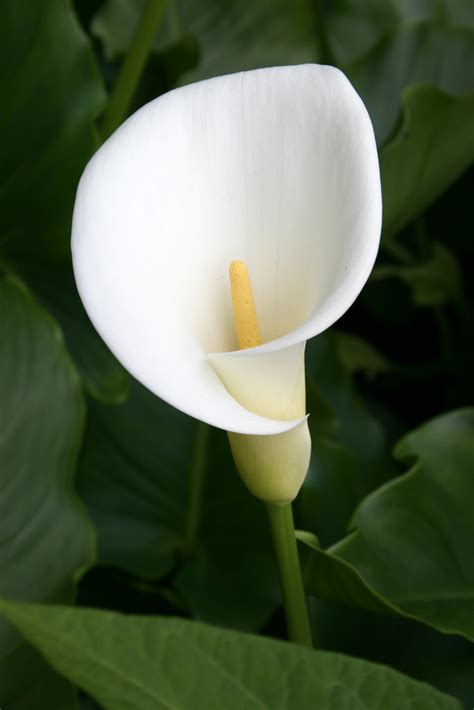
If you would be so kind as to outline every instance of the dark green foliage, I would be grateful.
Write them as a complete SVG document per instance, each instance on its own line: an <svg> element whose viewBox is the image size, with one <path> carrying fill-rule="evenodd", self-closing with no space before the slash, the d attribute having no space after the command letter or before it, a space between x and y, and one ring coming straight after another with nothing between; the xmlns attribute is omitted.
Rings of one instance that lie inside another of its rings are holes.
<svg viewBox="0 0 474 710"><path fill-rule="evenodd" d="M0 279L0 319L3 327L0 345L0 383L1 399L0 436L1 476L0 521L0 594L13 598L40 601L68 601L72 599L73 585L79 569L94 562L93 532L72 487L82 435L84 409L78 378L66 353L59 329L49 315L40 308L22 285L11 279ZM61 680L51 675L33 651L25 646L10 626L0 620L0 686L2 703L17 710L26 710L41 699L55 706L71 695ZM25 680L25 665L30 670Z"/></svg>
<svg viewBox="0 0 474 710"><path fill-rule="evenodd" d="M84 709L141 710L171 706L185 710L241 708L416 709L472 707L474 695L474 570L473 566L474 450L474 254L472 213L474 138L474 8L472 0L228 0L171 0L134 100L136 106L178 85L244 68L315 61L333 64L345 71L368 106L379 146L384 206L382 246L373 274L355 305L333 331L318 337L307 345L307 401L313 445L309 474L294 507L318 653L230 629L286 637L267 525L261 504L250 496L234 470L225 433L205 427L168 406L130 379L96 334L81 306L73 280L69 242L74 195L82 169L98 146L97 123L146 0L5 0L0 9L0 164L0 595L17 603L1 602L7 620L0 621L0 705L3 710L78 709L77 685ZM204 490L197 517L192 514L190 484L198 458L204 469ZM130 617L83 610L83 605L135 614ZM76 593L79 609L42 603L71 604ZM375 664L381 662L399 670L404 676Z"/></svg>

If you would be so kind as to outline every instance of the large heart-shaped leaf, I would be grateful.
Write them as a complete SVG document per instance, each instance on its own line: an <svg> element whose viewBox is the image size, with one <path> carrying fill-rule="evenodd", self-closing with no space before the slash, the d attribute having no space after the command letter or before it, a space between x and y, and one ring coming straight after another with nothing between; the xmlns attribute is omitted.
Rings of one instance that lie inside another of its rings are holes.
<svg viewBox="0 0 474 710"><path fill-rule="evenodd" d="M354 532L326 552L315 549L310 557L307 571L309 587L313 592L372 610L407 615L446 633L456 633L474 641L474 565L471 548L474 537L474 523L471 512L474 495L474 409L465 409L440 416L406 436L395 449L396 458L405 461L414 461L412 468L403 476L387 484L364 500L353 517ZM314 542L303 534L302 539L314 547Z"/></svg>
<svg viewBox="0 0 474 710"><path fill-rule="evenodd" d="M22 600L68 601L72 596L74 579L80 569L92 562L95 553L92 530L72 489L72 482L80 446L83 423L83 404L78 378L66 354L58 328L49 316L39 308L23 287L16 281L4 279L0 281L0 320L2 324L2 337L0 341L0 399L1 403L0 474L0 593ZM0 630L0 702L6 709L27 710L34 706L71 707L70 690L47 670L43 662L21 642L11 627L2 622Z"/></svg>
<svg viewBox="0 0 474 710"><path fill-rule="evenodd" d="M104 93L88 41L77 23L70 3L66 0L31 0L27 3L6 0L2 5L2 21L0 25L0 89L3 101L0 119L0 158L2 166L0 181L0 261L3 269L20 275L48 308L52 308L64 329L69 347L91 392L107 399L120 398L125 393L126 375L92 328L79 301L72 273L69 244L71 215L76 187L85 164L97 146L92 124L104 104Z"/></svg>
<svg viewBox="0 0 474 710"><path fill-rule="evenodd" d="M423 683L419 683L388 668L345 656L315 651L289 643L223 630L194 622L156 617L124 616L109 612L18 604L2 601L0 607L5 614L32 643L37 646L54 667L89 693L107 710L154 710L174 707L186 710L208 710L213 707L231 710L273 708L283 710L378 710L382 707L388 710L461 710L459 702Z"/></svg>

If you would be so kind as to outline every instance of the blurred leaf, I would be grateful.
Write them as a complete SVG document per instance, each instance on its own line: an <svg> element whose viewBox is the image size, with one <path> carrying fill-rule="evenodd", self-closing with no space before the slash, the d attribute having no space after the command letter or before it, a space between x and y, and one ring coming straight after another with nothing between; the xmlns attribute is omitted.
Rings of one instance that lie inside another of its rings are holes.
<svg viewBox="0 0 474 710"><path fill-rule="evenodd" d="M0 183L0 260L4 269L20 275L32 288L40 301L47 307L55 306L55 313L68 336L67 344L79 364L82 376L93 394L112 400L125 395L126 375L92 328L80 304L74 282L70 257L70 223L75 192L81 172L97 146L92 124L104 104L104 94L88 41L80 28L68 0L30 0L27 4L6 0L2 5L2 22L0 26L0 89L3 101L0 123L0 157L2 168Z"/></svg>
<svg viewBox="0 0 474 710"><path fill-rule="evenodd" d="M339 0L335 2L331 1L324 4L324 18L327 31L331 39L331 48L339 63L348 64L364 55L390 33L396 30L418 26L423 23L435 23L442 27L474 29L474 17L471 0Z"/></svg>
<svg viewBox="0 0 474 710"><path fill-rule="evenodd" d="M198 534L193 549L189 550L186 538L190 512L189 486L194 454L192 443L203 426L165 403L134 381L127 403L112 407L90 402L90 422L81 467L79 486L98 530L100 563L118 567L145 579L158 579L173 572L179 566L175 582L180 595L197 617L218 623L245 628L257 628L265 622L278 604L279 599L264 508L243 486L234 467L225 433L210 429L205 436L205 481Z"/></svg>
<svg viewBox="0 0 474 710"><path fill-rule="evenodd" d="M81 568L92 563L94 554L92 530L73 491L72 481L80 445L83 423L83 404L78 379L65 352L58 328L49 316L39 308L21 284L4 278L0 283L0 320L2 324L2 337L0 341L0 399L2 403L0 449L1 472L0 525L0 593L13 598L28 600L65 601L71 599L74 580ZM11 627L1 623L0 628L0 703L9 710L30 710L35 707L66 707L66 698L71 698L71 691L46 669L44 662L20 641Z"/></svg>
<svg viewBox="0 0 474 710"><path fill-rule="evenodd" d="M317 61L318 53L311 2L307 0L294 0L290 4L284 0L255 0L252 4L242 0L233 0L223 3L219 0L208 0L201 2L194 0L170 1L166 20L157 34L155 49L161 49L184 34L195 34L200 48L201 62L197 69L185 75L185 83L223 74L259 67ZM108 0L93 20L92 31L103 44L106 56L111 59L124 55L144 4L146 0Z"/></svg>
<svg viewBox="0 0 474 710"><path fill-rule="evenodd" d="M429 24L421 24L402 29L397 28L395 32L385 38L366 56L345 68L349 78L363 99L373 122L378 145L382 146L391 137L401 112L401 97L406 87L413 87L417 85L433 85L438 91L461 97L474 91L474 31L445 27ZM432 104L425 117L439 108L436 104Z"/></svg>
<svg viewBox="0 0 474 710"><path fill-rule="evenodd" d="M307 343L306 363L307 379L307 409L310 414L309 421L312 439L312 454L310 468L302 490L295 502L298 526L310 530L318 535L323 546L331 544L346 534L348 524L356 506L364 496L387 480L393 472L393 465L390 459L385 433L381 424L369 412L357 392L350 376L342 365L337 353L337 342L332 334L322 334Z"/></svg>
<svg viewBox="0 0 474 710"><path fill-rule="evenodd" d="M208 0L204 3L195 1L183 0L179 4L182 26L195 33L201 48L201 62L197 69L185 76L185 83L228 73L262 67L304 63L318 61L319 51L317 38L314 31L314 18L310 0L293 0L289 3L285 0L255 0L251 3L241 0L223 3L219 0Z"/></svg>
<svg viewBox="0 0 474 710"><path fill-rule="evenodd" d="M129 381L127 373L112 355L92 326L79 298L70 264L51 262L45 265L41 260L33 260L25 262L17 260L15 266L37 296L42 305L47 308L60 324L67 346L83 379L89 393L94 397L102 401L114 403L123 401L127 394Z"/></svg>
<svg viewBox="0 0 474 710"><path fill-rule="evenodd" d="M471 0L465 0L340 0L326 5L322 14L324 30L333 62L342 67L366 104L373 123L378 145L383 147L380 156L384 206L383 226L385 235L395 234L425 209L462 174L474 158L474 137L471 128L474 117L474 17Z"/></svg>
<svg viewBox="0 0 474 710"><path fill-rule="evenodd" d="M380 152L380 162L384 207L383 224L384 232L387 236L398 231L419 214L457 179L474 160L474 134L472 127L474 120L474 94L464 98L449 96L432 87L420 86L407 89L403 95L404 111L403 120L395 136Z"/></svg>
<svg viewBox="0 0 474 710"><path fill-rule="evenodd" d="M392 370L392 365L388 359L369 342L358 335L339 330L333 331L338 357L345 370L350 373L361 372L365 373L371 379L380 374Z"/></svg>
<svg viewBox="0 0 474 710"><path fill-rule="evenodd" d="M455 699L387 668L344 656L315 651L297 645L224 630L184 620L137 616L127 617L108 612L15 604L3 601L0 605L4 613L58 670L78 684L108 710L143 710L174 707L204 710L215 707L230 710L269 708L308 710L380 709L391 710L462 710Z"/></svg>
<svg viewBox="0 0 474 710"><path fill-rule="evenodd" d="M415 305L432 307L442 305L451 301L459 301L462 289L461 274L459 265L453 254L440 243L434 243L432 257L428 260L419 264L409 265L382 265L374 269L371 278L377 280L394 277L399 278L410 287Z"/></svg>
<svg viewBox="0 0 474 710"><path fill-rule="evenodd" d="M474 139L471 127L474 117L474 15L464 0L456 1L397 2L386 0L363 3L359 0L342 0L329 7L325 17L326 31L336 63L340 64L364 100L373 122L378 144L383 147L380 156L384 206L383 225L385 235L396 233L419 214L457 179L474 159Z"/></svg>
<svg viewBox="0 0 474 710"><path fill-rule="evenodd" d="M103 0L73 0L73 6L80 22L84 30L87 32L93 17L98 11L103 4Z"/></svg>
<svg viewBox="0 0 474 710"><path fill-rule="evenodd" d="M191 444L196 422L164 403L133 380L127 402L117 406L103 406L91 401L89 405L89 422L80 468L79 489L87 504L99 534L99 561L106 565L114 565L140 577L151 579L163 577L173 569L183 543L186 518L187 485L192 454Z"/></svg>
<svg viewBox="0 0 474 710"><path fill-rule="evenodd" d="M383 145L393 132L400 114L400 98L406 87L421 84L429 84L449 94L460 96L474 91L474 21L471 0L420 0L339 0L333 3L327 3L321 17L333 61L344 70L366 104L372 119L378 144Z"/></svg>
<svg viewBox="0 0 474 710"><path fill-rule="evenodd" d="M397 459L415 462L407 474L387 484L366 498L359 507L353 519L354 532L326 552L316 550L310 557L307 571L309 588L317 595L333 598L374 611L398 612L429 625L445 633L456 633L474 641L474 565L471 549L474 536L474 523L471 513L474 496L474 409L465 409L439 416L403 438L394 451Z"/></svg>
<svg viewBox="0 0 474 710"><path fill-rule="evenodd" d="M76 691L68 681L51 668L40 654L32 647L19 640L19 645L10 653L6 659L0 660L0 701L5 710L34 710L38 709L71 710L78 710L78 700Z"/></svg>

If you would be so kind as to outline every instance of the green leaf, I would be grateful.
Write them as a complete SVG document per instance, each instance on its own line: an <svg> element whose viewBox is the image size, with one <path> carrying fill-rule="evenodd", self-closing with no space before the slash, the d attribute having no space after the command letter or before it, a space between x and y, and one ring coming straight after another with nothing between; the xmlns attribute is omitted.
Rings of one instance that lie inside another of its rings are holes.
<svg viewBox="0 0 474 710"><path fill-rule="evenodd" d="M30 710L38 708L51 708L55 710L75 710L79 708L76 691L69 682L48 665L44 659L34 648L20 641L16 649L5 658L0 660L0 701L5 702L5 707L9 710Z"/></svg>
<svg viewBox="0 0 474 710"><path fill-rule="evenodd" d="M373 122L378 145L383 146L393 133L401 112L400 100L406 87L413 88L418 85L431 85L437 90L460 98L474 91L474 31L427 23L396 29L379 44L366 56L345 68L349 78L363 99ZM431 111L435 110L437 106L432 106Z"/></svg>
<svg viewBox="0 0 474 710"><path fill-rule="evenodd" d="M196 433L201 425L163 402L137 383L133 381L127 403L112 407L90 402L90 419L81 466L79 486L98 531L100 563L118 567L144 579L154 580L177 571L174 580L181 597L197 617L217 623L245 628L257 628L265 622L278 604L279 597L264 508L243 486L234 467L225 432L210 430L204 442L205 480L197 534L190 548L187 532L191 507L190 495Z"/></svg>
<svg viewBox="0 0 474 710"><path fill-rule="evenodd" d="M0 87L3 103L0 119L0 159L2 166L0 184L0 263L4 270L20 275L46 307L52 307L67 336L67 343L91 392L106 399L123 398L126 385L125 373L93 330L81 306L74 283L70 255L70 225L75 192L83 168L97 146L92 124L104 105L104 92L93 59L91 48L74 15L71 4L66 0L30 0L27 4L6 0L2 5L2 22L0 26Z"/></svg>
<svg viewBox="0 0 474 710"><path fill-rule="evenodd" d="M365 102L373 121L378 144L383 145L393 132L400 114L400 97L406 87L421 84L429 84L449 94L461 96L474 90L474 28L472 6L469 10L469 0L429 0L425 2L401 2L397 0L340 0L335 3L327 3L321 17L333 61L344 70Z"/></svg>
<svg viewBox="0 0 474 710"><path fill-rule="evenodd" d="M380 163L384 206L383 225L384 233L388 236L397 232L418 215L453 183L468 167L474 159L474 138L472 127L474 120L474 94L462 98L448 95L433 87L420 86L407 89L403 95L403 120L395 136L380 152Z"/></svg>
<svg viewBox="0 0 474 710"><path fill-rule="evenodd" d="M470 0L445 0L422 2L401 2L394 0L341 0L336 3L327 3L322 17L333 63L342 67L366 104L373 123L378 145L382 147L380 156L384 207L383 226L386 236L398 232L449 187L465 170L474 159L474 139L471 128L474 116L474 16Z"/></svg>
<svg viewBox="0 0 474 710"><path fill-rule="evenodd" d="M154 710L173 707L200 710L219 708L230 710L269 708L308 710L379 710L382 706L387 710L462 710L459 702L425 684L415 681L388 668L341 655L315 651L292 644L219 629L184 620L137 616L122 616L109 612L16 604L2 600L0 607L4 613L45 656L53 666L90 694L107 710Z"/></svg>
<svg viewBox="0 0 474 710"><path fill-rule="evenodd" d="M333 331L338 356L345 370L349 373L363 372L371 379L380 374L390 371L393 367L389 360L369 342L363 338L355 334L339 330Z"/></svg>
<svg viewBox="0 0 474 710"><path fill-rule="evenodd" d="M315 550L308 562L308 583L313 592L371 610L406 615L446 633L456 633L474 641L474 563L471 551L474 527L471 511L474 494L474 409L463 409L437 417L402 439L395 449L396 459L414 462L408 472L367 497L357 510L353 520L354 532L326 552ZM332 592L327 583L330 579L336 579Z"/></svg>
<svg viewBox="0 0 474 710"><path fill-rule="evenodd" d="M187 488L192 454L192 440L195 428L195 421L170 407L133 380L127 401L121 405L107 406L91 401L88 408L89 419L81 462L78 486L98 530L99 560L102 564L116 566L145 579L161 578L174 568L183 544L186 521Z"/></svg>
<svg viewBox="0 0 474 710"><path fill-rule="evenodd" d="M327 3L323 15L324 25L334 63L342 67L366 104L374 126L378 144L382 147L380 157L384 207L383 226L386 236L398 232L449 187L465 170L474 159L474 138L471 128L474 118L474 17L470 0L445 0L422 2L402 2L394 0L341 0L336 3Z"/></svg>
<svg viewBox="0 0 474 710"><path fill-rule="evenodd" d="M331 48L339 63L348 64L366 54L385 37L394 31L418 26L422 24L434 23L441 27L474 29L474 18L471 0L423 0L419 1L407 0L340 0L325 5L324 19L328 35L331 39Z"/></svg>
<svg viewBox="0 0 474 710"><path fill-rule="evenodd" d="M306 362L307 384L307 409L310 414L309 421L312 439L312 454L310 468L302 490L295 502L298 526L316 533L325 547L346 534L348 524L355 508L362 498L389 478L393 472L393 465L390 460L385 431L379 421L369 412L356 390L350 376L342 365L337 353L337 342L332 333L318 336L307 343Z"/></svg>
<svg viewBox="0 0 474 710"><path fill-rule="evenodd" d="M260 67L317 61L318 53L311 3L307 0L293 0L290 4L284 0L256 0L250 4L243 0L233 0L223 3L219 0L207 0L203 3L196 0L170 3L167 17L157 35L154 49L161 49L184 34L195 34L201 50L201 61L196 70L187 73L184 78L185 83L223 74ZM106 55L110 60L125 53L145 0L108 0L95 17L92 26L92 31L103 43Z"/></svg>
<svg viewBox="0 0 474 710"><path fill-rule="evenodd" d="M330 552L331 548L327 551L319 547L319 541L312 534L305 531L298 530L295 537L312 551L303 555L305 588L308 594L327 600L331 600L379 614L409 616L400 610L379 594L367 583L356 568Z"/></svg>
<svg viewBox="0 0 474 710"><path fill-rule="evenodd" d="M460 267L458 262L452 253L440 243L434 242L433 247L433 253L427 261L412 265L382 265L374 269L371 276L372 280L377 280L394 277L399 278L407 284L411 289L414 305L431 307L443 305L451 301L460 301L462 290L462 280Z"/></svg>
<svg viewBox="0 0 474 710"><path fill-rule="evenodd" d="M336 602L317 600L313 597L311 601L312 615L316 628L315 635L322 648L384 664L419 680L430 683L443 692L456 696L469 710L472 706L472 698L474 694L474 644L459 636L442 634L427 626L409 619L391 616L385 616L345 606Z"/></svg>
<svg viewBox="0 0 474 710"><path fill-rule="evenodd" d="M39 308L25 289L15 280L1 279L0 284L0 320L2 324L2 337L0 341L0 399L2 406L0 449L0 593L21 600L66 601L72 598L74 580L81 568L93 562L94 546L92 530L73 491L73 481L83 429L83 403L78 379L66 353L57 327L50 317ZM2 622L0 629L0 684L3 694L1 700L5 707L23 710L41 706L35 700L41 695L44 706L61 706L58 698L71 693L59 679L49 677L42 661L21 643L12 628Z"/></svg>

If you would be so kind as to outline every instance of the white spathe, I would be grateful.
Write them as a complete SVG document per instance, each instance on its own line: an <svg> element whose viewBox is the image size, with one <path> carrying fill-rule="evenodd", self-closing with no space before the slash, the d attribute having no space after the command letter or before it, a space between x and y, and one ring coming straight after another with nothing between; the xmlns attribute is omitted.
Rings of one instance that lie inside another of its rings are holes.
<svg viewBox="0 0 474 710"><path fill-rule="evenodd" d="M371 122L360 98L340 70L327 66L304 65L257 70L213 79L177 89L149 103L129 118L92 158L81 179L74 212L72 247L77 286L87 311L99 333L123 365L152 392L189 415L236 434L271 435L306 427L301 375L305 340L325 330L351 306L368 277L378 249L381 224L381 195L377 152ZM228 270L231 260L244 260L249 268L264 346L238 352L233 328Z"/></svg>

